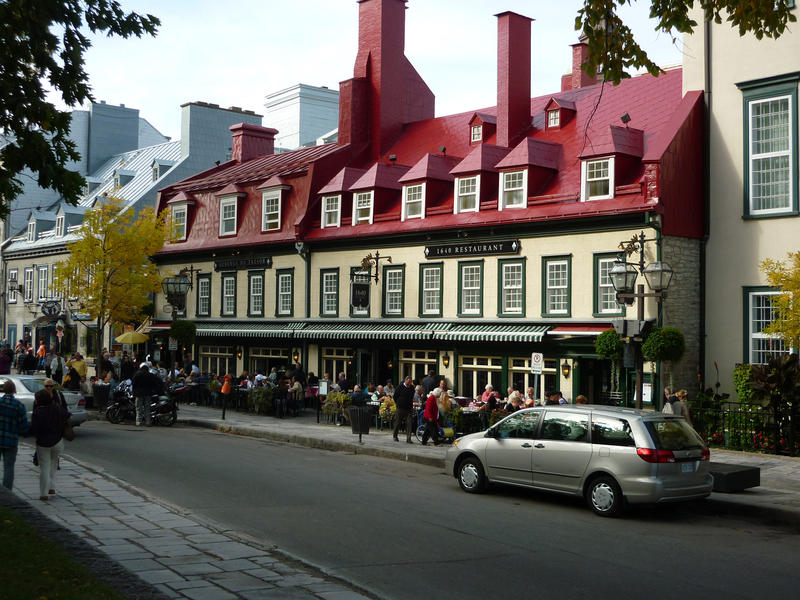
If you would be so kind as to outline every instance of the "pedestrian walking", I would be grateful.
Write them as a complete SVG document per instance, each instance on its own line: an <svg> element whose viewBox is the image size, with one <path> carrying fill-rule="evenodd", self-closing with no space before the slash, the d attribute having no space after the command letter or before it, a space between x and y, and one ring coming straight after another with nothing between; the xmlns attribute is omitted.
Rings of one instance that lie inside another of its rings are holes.
<svg viewBox="0 0 800 600"><path fill-rule="evenodd" d="M436 386L437 384L434 374L435 376L434 370L429 370L426 377L422 379L421 384L425 394L429 394Z"/></svg>
<svg viewBox="0 0 800 600"><path fill-rule="evenodd" d="M0 350L0 374L11 374L11 367L14 359L14 355L10 348L7 344L3 344Z"/></svg>
<svg viewBox="0 0 800 600"><path fill-rule="evenodd" d="M396 407L395 418L395 422L393 432L393 440L399 442L398 434L401 424L405 424L406 434L406 443L413 443L411 439L411 435L413 428L413 420L412 415L415 390L412 378L408 375L402 384L395 391L394 399Z"/></svg>
<svg viewBox="0 0 800 600"><path fill-rule="evenodd" d="M36 454L40 471L39 485L40 489L40 500L48 501L50 496L55 495L55 477L58 466L58 461L64 447L63 436L63 429L70 416L65 404L54 391L55 382L51 379L47 379L44 384L44 388L36 393L30 428L30 433L36 437Z"/></svg>
<svg viewBox="0 0 800 600"><path fill-rule="evenodd" d="M27 432L29 427L25 407L15 398L16 388L12 381L6 379L1 390L3 394L0 398L0 453L3 463L3 486L10 490L13 489L14 471L18 447L18 438Z"/></svg>
<svg viewBox="0 0 800 600"><path fill-rule="evenodd" d="M60 352L57 352L53 358L49 365L51 374L50 377L56 381L59 385L62 384L64 375L67 371L66 363Z"/></svg>
<svg viewBox="0 0 800 600"><path fill-rule="evenodd" d="M442 392L441 388L435 388L428 397L423 415L423 420L425 424L421 445L427 445L428 438L432 437L435 446L440 446L440 442L438 434L438 399Z"/></svg>
<svg viewBox="0 0 800 600"><path fill-rule="evenodd" d="M136 400L136 426L151 426L150 404L153 395L160 395L163 390L163 383L158 375L151 373L149 364L146 362L142 362L138 372L132 377L132 390Z"/></svg>
<svg viewBox="0 0 800 600"><path fill-rule="evenodd" d="M32 348L29 348L28 351L23 360L23 371L28 375L33 375L36 371L38 362Z"/></svg>
<svg viewBox="0 0 800 600"><path fill-rule="evenodd" d="M692 423L692 419L688 403L688 392L684 389L680 389L676 394L677 398L679 402L681 413L689 424L691 427ZM673 408L675 408L675 404L673 404Z"/></svg>

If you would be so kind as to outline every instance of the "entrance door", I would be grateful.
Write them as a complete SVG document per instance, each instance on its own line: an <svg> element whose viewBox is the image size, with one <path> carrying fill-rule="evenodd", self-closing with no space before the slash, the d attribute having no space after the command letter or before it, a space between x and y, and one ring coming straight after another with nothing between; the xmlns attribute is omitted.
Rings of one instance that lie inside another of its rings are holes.
<svg viewBox="0 0 800 600"><path fill-rule="evenodd" d="M374 382L376 377L372 352L370 350L362 349L358 349L356 352L357 354L355 378L354 383L359 383L364 390L370 382Z"/></svg>

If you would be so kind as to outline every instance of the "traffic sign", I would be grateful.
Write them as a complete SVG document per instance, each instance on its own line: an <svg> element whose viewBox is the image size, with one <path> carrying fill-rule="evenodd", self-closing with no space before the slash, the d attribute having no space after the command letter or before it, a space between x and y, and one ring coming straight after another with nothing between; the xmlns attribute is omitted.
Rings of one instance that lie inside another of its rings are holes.
<svg viewBox="0 0 800 600"><path fill-rule="evenodd" d="M531 356L531 373L536 374L541 374L543 370L543 364L544 358L542 353L538 353L534 352Z"/></svg>

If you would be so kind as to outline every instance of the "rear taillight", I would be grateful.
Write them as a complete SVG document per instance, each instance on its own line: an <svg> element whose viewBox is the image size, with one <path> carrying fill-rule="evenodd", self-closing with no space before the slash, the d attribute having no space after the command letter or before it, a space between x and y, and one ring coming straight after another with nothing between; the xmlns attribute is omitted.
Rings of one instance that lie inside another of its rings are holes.
<svg viewBox="0 0 800 600"><path fill-rule="evenodd" d="M637 448L637 454L645 461L649 463L675 463L675 457L672 451L664 450L659 450L647 448Z"/></svg>
<svg viewBox="0 0 800 600"><path fill-rule="evenodd" d="M706 447L701 450L701 455L700 460L702 461L706 461L710 460L710 451L708 447Z"/></svg>

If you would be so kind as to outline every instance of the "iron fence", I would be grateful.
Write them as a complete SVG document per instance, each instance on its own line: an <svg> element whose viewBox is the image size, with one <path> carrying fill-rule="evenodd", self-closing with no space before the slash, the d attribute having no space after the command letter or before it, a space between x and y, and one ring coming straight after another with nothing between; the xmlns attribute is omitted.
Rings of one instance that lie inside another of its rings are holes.
<svg viewBox="0 0 800 600"><path fill-rule="evenodd" d="M795 455L800 454L800 442L795 435L794 417L791 405L785 405L776 409L735 403L724 403L717 407L693 407L691 414L694 429L702 436L709 446L733 450L756 451Z"/></svg>

